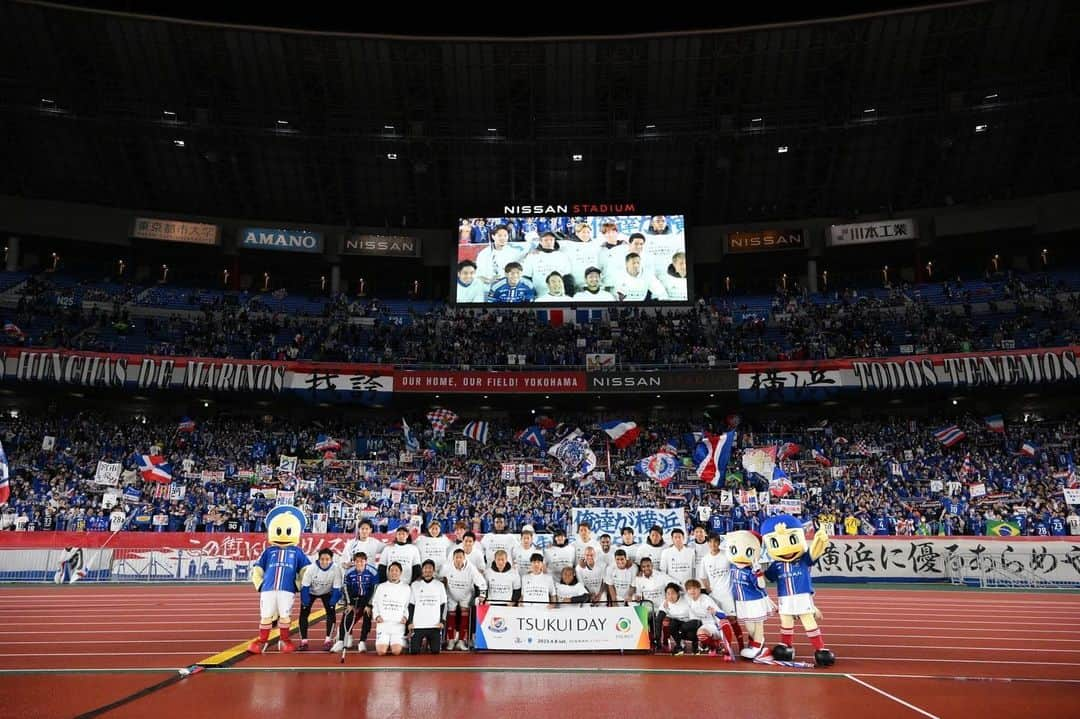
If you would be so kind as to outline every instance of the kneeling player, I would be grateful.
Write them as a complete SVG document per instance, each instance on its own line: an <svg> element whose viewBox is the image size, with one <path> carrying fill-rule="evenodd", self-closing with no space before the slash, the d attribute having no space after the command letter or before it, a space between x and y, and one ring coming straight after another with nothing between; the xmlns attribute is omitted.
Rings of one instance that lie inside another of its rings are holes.
<svg viewBox="0 0 1080 719"><path fill-rule="evenodd" d="M394 560L387 569L388 581L381 584L376 588L372 601L372 610L376 626L376 653L381 656L389 652L395 655L401 654L404 644L405 629L408 621L408 608L411 598L410 587L401 581L402 565Z"/></svg>
<svg viewBox="0 0 1080 719"><path fill-rule="evenodd" d="M724 661L734 661L731 643L734 639L733 631L725 615L710 596L702 593L700 581L688 578L685 583L691 618L700 622L696 632L698 643L700 648L698 653L707 653L714 657L721 648L725 651Z"/></svg>

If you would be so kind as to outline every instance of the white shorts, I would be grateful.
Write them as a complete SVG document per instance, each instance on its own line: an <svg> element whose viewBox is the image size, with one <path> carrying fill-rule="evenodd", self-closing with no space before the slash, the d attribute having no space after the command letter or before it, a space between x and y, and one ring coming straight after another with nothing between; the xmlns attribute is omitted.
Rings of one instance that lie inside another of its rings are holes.
<svg viewBox="0 0 1080 719"><path fill-rule="evenodd" d="M812 595L808 593L801 593L787 596L779 596L779 614L795 616L814 613L815 607L813 600Z"/></svg>
<svg viewBox="0 0 1080 719"><path fill-rule="evenodd" d="M384 621L377 625L376 636L376 646L396 645L400 646L404 644L404 639L405 625L398 623L393 623Z"/></svg>
<svg viewBox="0 0 1080 719"><path fill-rule="evenodd" d="M263 622L271 622L275 619L289 620L295 597L295 593L279 590L260 592L260 617Z"/></svg>
<svg viewBox="0 0 1080 719"><path fill-rule="evenodd" d="M721 632L717 623L703 623L698 631L700 634L704 634L714 638L721 636Z"/></svg>
<svg viewBox="0 0 1080 719"><path fill-rule="evenodd" d="M757 622L765 620L769 613L770 605L768 598L746 601L740 601L736 603L736 614L738 619L748 621L753 621Z"/></svg>
<svg viewBox="0 0 1080 719"><path fill-rule="evenodd" d="M709 595L716 603L722 612L731 617L736 617L736 607L734 599L731 593L725 593L714 592Z"/></svg>
<svg viewBox="0 0 1080 719"><path fill-rule="evenodd" d="M447 601L447 611L450 612L458 608L464 609L468 609L472 607L474 601L472 597L464 598L458 598L448 594Z"/></svg>

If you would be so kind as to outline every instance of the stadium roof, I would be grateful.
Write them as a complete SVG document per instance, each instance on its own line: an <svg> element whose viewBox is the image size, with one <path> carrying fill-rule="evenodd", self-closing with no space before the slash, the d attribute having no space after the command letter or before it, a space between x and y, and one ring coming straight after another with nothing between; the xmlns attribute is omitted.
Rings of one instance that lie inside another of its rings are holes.
<svg viewBox="0 0 1080 719"><path fill-rule="evenodd" d="M0 164L0 193L166 211L339 224L437 226L514 201L629 200L654 211L686 211L696 224L851 214L1075 189L1080 186L1079 107L1075 83L1080 6L1061 0L978 1L820 21L785 15L788 25L686 32L674 22L649 27L669 33L645 37L586 37L591 29L565 24L576 37L527 39L506 33L496 39L384 37L213 24L237 19L218 15L171 19L89 11L22 1L0 4L0 125L5 161Z"/></svg>

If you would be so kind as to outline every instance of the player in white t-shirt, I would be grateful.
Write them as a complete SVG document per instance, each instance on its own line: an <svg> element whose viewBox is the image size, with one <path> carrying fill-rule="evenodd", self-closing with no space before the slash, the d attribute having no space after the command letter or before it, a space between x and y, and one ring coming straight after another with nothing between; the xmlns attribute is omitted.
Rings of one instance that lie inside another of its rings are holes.
<svg viewBox="0 0 1080 719"><path fill-rule="evenodd" d="M582 559L576 566L576 575L590 595L589 601L595 603L602 602L606 596L604 590L604 580L606 572L605 566L597 562L597 551L590 546L585 549Z"/></svg>
<svg viewBox="0 0 1080 719"><path fill-rule="evenodd" d="M378 560L385 548L385 543L371 535L374 528L371 520L365 519L358 524L356 536L347 541L339 563L344 573L353 568L353 558L357 553L362 552L367 556L369 563L373 566L379 566Z"/></svg>
<svg viewBox="0 0 1080 719"><path fill-rule="evenodd" d="M466 559L465 551L460 547L454 549L450 561L444 565L441 576L447 586L448 640L448 649L467 651L471 624L471 613L475 595L481 602L486 601L487 583L482 572Z"/></svg>
<svg viewBox="0 0 1080 719"><path fill-rule="evenodd" d="M509 231L506 225L497 225L491 232L492 243L478 253L476 261L476 271L477 279L489 288L497 281L506 276L505 269L507 264L520 261L528 251L529 247L526 243L509 243Z"/></svg>
<svg viewBox="0 0 1080 719"><path fill-rule="evenodd" d="M487 602L494 604L516 605L520 599L521 591L521 577L509 562L507 551L501 548L495 550L492 565L485 571L485 576L488 586Z"/></svg>
<svg viewBox="0 0 1080 719"><path fill-rule="evenodd" d="M410 542L409 530L404 524L395 528L395 542L385 547L380 558L380 578L388 576L387 569L390 563L396 562L403 567L401 582L407 586L414 580L419 578L421 561L420 555L415 545Z"/></svg>
<svg viewBox="0 0 1080 719"><path fill-rule="evenodd" d="M532 555L530 563L530 572L521 578L521 602L537 604L545 602L553 603L557 601L555 584L552 577L545 569L543 556L538 552Z"/></svg>
<svg viewBox="0 0 1080 719"><path fill-rule="evenodd" d="M418 537L415 543L422 562L429 559L434 563L436 576L440 574L442 567L446 563L452 544L448 537L442 534L439 522L432 520L428 528L428 535Z"/></svg>
<svg viewBox="0 0 1080 719"><path fill-rule="evenodd" d="M542 550L533 544L534 533L534 529L532 525L524 525L521 530L521 541L513 547L511 554L512 563L519 576L523 576L529 573L531 565L531 558L534 553L542 552Z"/></svg>
<svg viewBox="0 0 1080 719"><path fill-rule="evenodd" d="M616 302L615 296L602 287L602 272L597 266L590 266L584 270L584 284L579 284L572 298L574 303L589 302Z"/></svg>
<svg viewBox="0 0 1080 719"><path fill-rule="evenodd" d="M577 529L578 535L573 543L575 553L574 562L575 565L579 564L584 557L585 549L591 546L596 552L600 552L600 545L596 537L592 534L590 526L588 522L580 522Z"/></svg>
<svg viewBox="0 0 1080 719"><path fill-rule="evenodd" d="M625 550L619 548L615 553L615 565L607 568L605 578L605 582L610 606L632 601L633 597L634 580L637 575L637 569L627 558Z"/></svg>
<svg viewBox="0 0 1080 719"><path fill-rule="evenodd" d="M664 603L666 587L673 583L670 577L662 573L654 571L652 560L648 556L641 559L639 575L634 579L634 600L650 602L650 638L656 651L660 651L662 646L662 640L661 623L656 619L660 606Z"/></svg>
<svg viewBox="0 0 1080 719"><path fill-rule="evenodd" d="M482 281L477 278L477 264L471 260L466 259L457 264L456 302L460 304L485 304L488 287Z"/></svg>
<svg viewBox="0 0 1080 719"><path fill-rule="evenodd" d="M510 557L517 540L514 535L508 532L506 518L502 513L494 516L494 531L485 534L480 542L484 556L488 562L493 561L497 550L501 549L507 552L507 556Z"/></svg>
<svg viewBox="0 0 1080 719"><path fill-rule="evenodd" d="M308 645L309 616L315 600L321 601L326 614L325 626L326 632L323 649L328 651L333 643L332 635L336 622L335 608L341 595L343 575L340 567L334 564L332 550L326 548L319 550L317 562L309 566L303 577L301 584L301 604L299 618L300 639L299 651L307 651Z"/></svg>
<svg viewBox="0 0 1080 719"><path fill-rule="evenodd" d="M388 650L395 655L401 654L404 643L404 635L408 617L408 607L411 597L410 587L401 581L403 567L396 561L391 563L387 569L388 580L377 586L372 601L372 610L376 627L376 654L385 655Z"/></svg>
<svg viewBox="0 0 1080 719"><path fill-rule="evenodd" d="M431 654L438 654L441 648L447 597L445 586L435 579L435 564L433 560L423 560L420 580L410 586L410 598L407 627L411 634L410 654L417 655L421 653L425 641Z"/></svg>
<svg viewBox="0 0 1080 719"><path fill-rule="evenodd" d="M732 645L734 638L733 631L724 614L710 596L701 592L701 583L695 579L688 579L686 583L687 603L689 604L691 620L701 622L696 631L699 649L697 653L715 655L722 650L724 661L734 661L734 652Z"/></svg>
<svg viewBox="0 0 1080 719"><path fill-rule="evenodd" d="M487 565L485 557L485 553L482 545L476 542L475 534L471 531L466 531L462 536L462 542L449 550L451 554L460 548L463 551L467 559L476 569L482 573L485 569Z"/></svg>
<svg viewBox="0 0 1080 719"><path fill-rule="evenodd" d="M663 550L659 566L660 571L670 576L677 583L685 588L686 581L694 577L694 572L696 565L694 550L684 543L685 535L681 528L677 527L671 531L672 546Z"/></svg>
<svg viewBox="0 0 1080 719"><path fill-rule="evenodd" d="M561 570L567 566L573 566L576 561L576 552L573 545L568 544L565 530L559 528L553 532L553 543L543 551L547 571L554 577L561 575Z"/></svg>

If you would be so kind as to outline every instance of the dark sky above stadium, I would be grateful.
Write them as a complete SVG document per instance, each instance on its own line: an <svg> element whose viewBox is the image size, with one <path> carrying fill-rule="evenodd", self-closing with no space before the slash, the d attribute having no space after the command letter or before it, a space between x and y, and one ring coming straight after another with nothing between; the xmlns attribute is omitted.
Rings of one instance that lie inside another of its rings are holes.
<svg viewBox="0 0 1080 719"><path fill-rule="evenodd" d="M60 0L60 4L213 22L322 31L408 35L513 37L623 34L699 30L798 21L938 4L925 0L864 0L844 2L792 3L715 2L710 11L702 12L707 3L680 4L639 2L610 5L539 3L501 3L485 5L474 3L446 3L436 14L419 9L437 3L332 2L318 3L272 2L169 2L145 0Z"/></svg>

